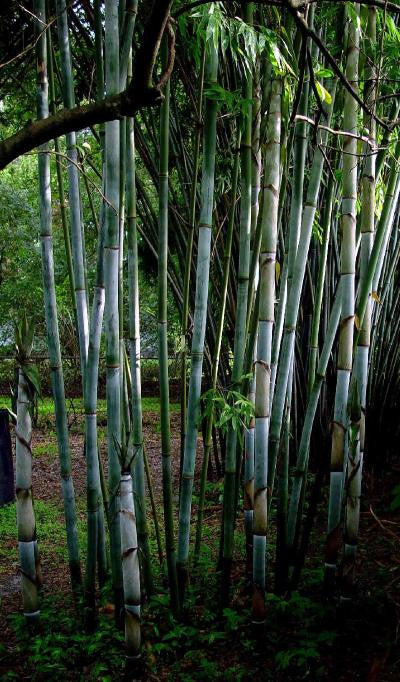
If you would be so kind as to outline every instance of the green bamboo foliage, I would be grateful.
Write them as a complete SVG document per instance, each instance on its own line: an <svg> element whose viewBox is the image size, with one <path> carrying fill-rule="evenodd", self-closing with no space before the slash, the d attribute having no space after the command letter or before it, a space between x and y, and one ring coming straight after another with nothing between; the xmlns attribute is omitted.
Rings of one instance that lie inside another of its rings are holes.
<svg viewBox="0 0 400 682"><path fill-rule="evenodd" d="M275 270L278 227L278 209L280 174L281 103L282 91L282 84L280 80L274 80L272 84L272 92L267 124L267 136L263 191L262 218L262 236L260 260L260 294L258 334L255 369L256 384L255 391L255 436L254 469L253 558L253 619L257 622L263 622L265 615L265 573L266 539L268 522L267 510L268 439L270 412L270 370L275 297Z"/></svg>
<svg viewBox="0 0 400 682"><path fill-rule="evenodd" d="M71 473L71 463L62 365L58 325L54 274L51 203L50 172L50 156L47 146L41 146L38 160L39 172L39 180L42 270L47 339L48 350L49 354L56 419L56 425L64 504L70 572L73 586L79 585L81 581L80 560L76 518L74 488ZM48 115L48 89L46 57L46 36L42 29L45 18L45 0L35 0L35 15L39 18L34 22L37 36L36 51L38 82L38 118L45 119Z"/></svg>
<svg viewBox="0 0 400 682"><path fill-rule="evenodd" d="M32 483L32 452L31 448L32 428L30 408L33 386L29 379L30 372L33 368L29 365L33 341L33 324L28 324L26 315L16 327L16 338L17 360L19 367L19 374L17 404L16 442L16 497L18 542L22 582L22 589L24 614L28 620L36 620L40 613L38 595L38 579L36 571L36 557L37 553L36 526L33 502Z"/></svg>
<svg viewBox="0 0 400 682"><path fill-rule="evenodd" d="M243 369L247 327L247 308L249 285L251 220L252 202L252 104L253 82L252 73L248 72L243 83L243 96L248 103L243 114L243 132L241 146L241 194L239 240L239 253L236 318L235 325L234 350L231 384L235 390L240 387ZM238 446L236 429L231 424L228 430L225 462L223 512L222 592L221 596L224 603L228 603L229 595L230 578L234 541L234 527L236 510L235 499L236 469L237 450ZM253 5L250 3L245 6L244 19L248 25L252 25L253 11Z"/></svg>
<svg viewBox="0 0 400 682"><path fill-rule="evenodd" d="M78 159L76 145L76 132L66 134L67 155L69 159L68 166L69 201L71 225L73 262L74 272L75 296L77 310L79 343L80 351L82 375L84 377L86 366L88 347L89 326L85 274L84 251L84 241L79 182L79 173L77 163ZM75 106L74 88L68 28L67 12L65 0L56 0L58 34L61 66L63 99L65 107L70 108Z"/></svg>
<svg viewBox="0 0 400 682"><path fill-rule="evenodd" d="M328 519L328 530L325 565L325 572L328 590L334 578L340 541L340 525L345 455L345 440L347 424L347 401L350 377L352 369L353 351L354 310L356 251L357 152L357 143L356 138L358 105L354 98L346 91L345 96L343 125L345 131L353 135L344 137L343 174L341 262L342 300L341 320L337 369L337 378L332 438L330 488ZM351 18L348 29L346 77L357 91L358 85L359 31L358 23Z"/></svg>
<svg viewBox="0 0 400 682"><path fill-rule="evenodd" d="M215 164L217 104L216 100L205 97L204 144L201 189L201 207L199 228L195 302L191 356L191 371L189 387L187 425L184 454L179 517L178 560L178 576L182 593L187 582L192 496L200 408L199 401L201 393L201 387L208 294L213 203L214 199L214 178ZM217 82L218 55L214 46L208 42L206 49L206 72L205 81L209 86Z"/></svg>
<svg viewBox="0 0 400 682"><path fill-rule="evenodd" d="M119 121L112 121L105 124L105 192L108 202L106 206L106 228L104 254L105 280L105 320L107 379L107 434L109 469L110 517L111 565L116 612L116 618L120 617L122 602L121 543L119 523L120 499L119 500L120 468L116 446L120 441L121 410L120 405L120 363L118 286L119 280L119 199L120 195L119 176L119 138L120 126ZM119 91L119 42L118 19L118 0L110 0L106 5L105 30L106 93L111 96Z"/></svg>
<svg viewBox="0 0 400 682"><path fill-rule="evenodd" d="M163 492L166 551L172 610L177 613L179 608L173 515L173 505L172 482L170 428L169 399L168 354L167 319L167 273L168 251L168 213L169 175L168 171L169 151L169 112L170 86L169 81L166 86L164 99L161 106L160 123L160 155L159 178L159 245L158 268L158 316L160 396L161 405L160 410ZM164 61L166 58L166 44L163 48Z"/></svg>

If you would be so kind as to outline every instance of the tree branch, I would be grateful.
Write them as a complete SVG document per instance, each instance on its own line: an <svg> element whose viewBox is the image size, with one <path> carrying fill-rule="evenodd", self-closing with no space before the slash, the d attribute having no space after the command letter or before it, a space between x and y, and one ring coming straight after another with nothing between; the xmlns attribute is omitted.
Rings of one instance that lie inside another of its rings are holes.
<svg viewBox="0 0 400 682"><path fill-rule="evenodd" d="M61 110L48 118L31 122L15 134L7 138L0 143L0 169L2 169L19 156L32 150L36 147L67 133L126 116L133 116L139 109L157 104L162 98L160 84L164 84L172 70L174 59L175 51L171 42L172 48L168 64L167 74L163 74L159 84L153 86L152 80L154 68L162 37L169 18L172 0L155 0L147 23L142 36L141 46L135 60L133 79L127 89L117 95L82 106Z"/></svg>

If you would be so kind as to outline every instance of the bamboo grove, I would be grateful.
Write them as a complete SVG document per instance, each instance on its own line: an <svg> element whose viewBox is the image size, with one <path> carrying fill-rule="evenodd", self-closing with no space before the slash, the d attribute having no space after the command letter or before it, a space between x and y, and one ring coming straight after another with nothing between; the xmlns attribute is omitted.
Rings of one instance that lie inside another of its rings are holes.
<svg viewBox="0 0 400 682"><path fill-rule="evenodd" d="M155 589L154 567L160 560L176 619L187 616L187 587L199 571L208 476L222 479L219 553L214 556L219 609L230 604L238 551L237 529L245 531L245 568L253 622L268 627L266 592L285 594L298 587L317 510L325 510L324 588L328 596L351 601L357 592L357 557L364 458L379 465L377 453L398 411L400 354L398 201L400 189L397 72L400 5L388 2L307 2L283 1L193 3L120 0L68 3L64 0L35 0L29 19L37 73L36 137L40 210L40 239L45 313L72 590L84 594L87 627L95 627L98 589L111 579L117 626L124 626L128 661L141 655L140 608ZM32 328L26 318L18 328L17 492L18 534L25 616L40 619L40 547L36 541L31 470L31 426L28 408L35 385L30 362ZM87 492L87 543L84 566L78 539L54 273L58 257L68 263L70 296L81 369ZM156 515L142 426L139 265L142 259L151 264L158 276L158 348L163 511L162 522ZM171 305L178 311L181 415L180 452L171 447L168 328ZM106 358L108 482L99 459L97 413L99 361L104 343ZM82 198L89 191L97 227L97 266L88 279ZM52 207L57 200L62 207L65 252L52 253ZM1 142L2 166L29 147L23 130L13 152ZM146 87L159 93L152 101L141 95L141 69L149 66ZM158 556L151 555L148 522L153 518L157 528ZM117 97L134 89L139 104L123 108ZM88 185L85 168L96 162L96 187ZM180 486L175 490L172 463L179 460ZM155 36L153 54L146 65L146 42Z"/></svg>

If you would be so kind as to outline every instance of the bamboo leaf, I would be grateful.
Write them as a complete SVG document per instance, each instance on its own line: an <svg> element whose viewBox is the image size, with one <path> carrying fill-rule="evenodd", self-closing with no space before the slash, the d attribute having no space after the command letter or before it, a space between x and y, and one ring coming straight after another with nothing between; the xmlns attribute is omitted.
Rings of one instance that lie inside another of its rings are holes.
<svg viewBox="0 0 400 682"><path fill-rule="evenodd" d="M329 105L332 103L332 98L330 94L326 88L317 80L316 79L315 83L317 91L322 102L324 102Z"/></svg>

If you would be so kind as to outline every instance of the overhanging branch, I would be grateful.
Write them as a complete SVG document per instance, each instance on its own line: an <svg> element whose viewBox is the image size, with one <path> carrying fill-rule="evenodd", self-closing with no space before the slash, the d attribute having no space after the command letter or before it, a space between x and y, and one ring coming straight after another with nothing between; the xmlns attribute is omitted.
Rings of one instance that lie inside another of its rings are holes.
<svg viewBox="0 0 400 682"><path fill-rule="evenodd" d="M137 93L134 102L126 91L118 95L85 105L69 109L64 108L48 118L34 121L28 124L15 134L9 137L0 143L0 170L21 155L33 150L34 148L62 135L101 123L117 119L126 116L132 116L141 108L156 104L162 97L161 91L157 88L149 88L141 93Z"/></svg>
<svg viewBox="0 0 400 682"><path fill-rule="evenodd" d="M153 106L163 98L160 87L171 74L174 59L175 49L171 50L168 66L168 73L162 76L159 84L154 86L152 82L153 72L162 37L169 18L172 0L155 0L147 23L142 36L142 41L135 60L133 79L127 89L119 94L90 104L69 109L63 109L48 118L31 122L15 134L7 138L0 143L0 170L21 155L33 150L37 146L45 144L51 140L67 133L126 116L132 116L141 108Z"/></svg>

